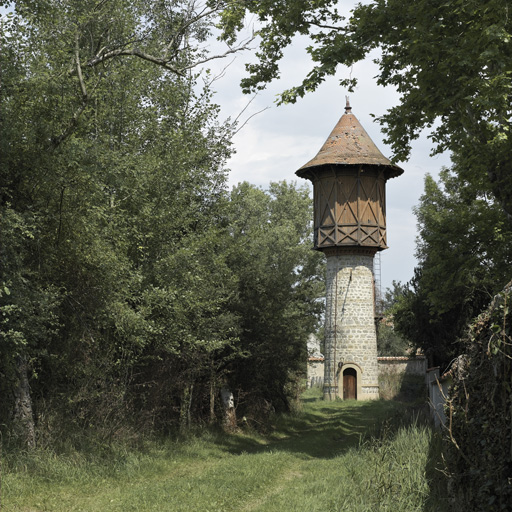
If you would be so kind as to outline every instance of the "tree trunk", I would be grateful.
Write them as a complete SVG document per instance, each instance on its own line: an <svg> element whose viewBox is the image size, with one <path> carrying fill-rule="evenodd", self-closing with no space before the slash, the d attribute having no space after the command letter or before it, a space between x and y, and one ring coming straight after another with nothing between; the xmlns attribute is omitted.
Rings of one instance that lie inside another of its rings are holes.
<svg viewBox="0 0 512 512"><path fill-rule="evenodd" d="M180 431L182 434L187 432L189 430L191 423L191 410L193 389L194 385L192 384L189 386L185 386L183 392L180 410Z"/></svg>
<svg viewBox="0 0 512 512"><path fill-rule="evenodd" d="M35 426L33 414L32 402L28 377L28 369L27 358L24 356L18 356L16 362L16 368L17 378L14 389L14 410L13 419L14 431L18 437L28 449L34 449L36 444L35 435Z"/></svg>
<svg viewBox="0 0 512 512"><path fill-rule="evenodd" d="M228 431L232 431L236 429L237 424L236 417L236 413L234 405L234 398L233 394L230 389L226 387L222 387L220 392L224 411L224 428Z"/></svg>
<svg viewBox="0 0 512 512"><path fill-rule="evenodd" d="M210 381L210 417L209 419L210 423L214 423L215 419L215 380L213 375L212 374Z"/></svg>

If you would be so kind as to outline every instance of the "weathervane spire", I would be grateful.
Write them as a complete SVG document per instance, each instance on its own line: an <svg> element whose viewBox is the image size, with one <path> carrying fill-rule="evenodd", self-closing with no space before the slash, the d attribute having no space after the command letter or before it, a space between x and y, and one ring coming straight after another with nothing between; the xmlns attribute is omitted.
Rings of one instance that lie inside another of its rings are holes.
<svg viewBox="0 0 512 512"><path fill-rule="evenodd" d="M346 96L346 103L345 110L345 114L347 114L351 113L351 111L352 107L350 106L349 97L350 96Z"/></svg>

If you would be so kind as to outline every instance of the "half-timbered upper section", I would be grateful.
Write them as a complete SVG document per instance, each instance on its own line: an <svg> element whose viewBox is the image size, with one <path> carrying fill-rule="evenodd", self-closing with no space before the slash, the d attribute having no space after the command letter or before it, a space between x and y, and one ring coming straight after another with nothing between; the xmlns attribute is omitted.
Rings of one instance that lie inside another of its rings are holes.
<svg viewBox="0 0 512 512"><path fill-rule="evenodd" d="M354 115L347 102L346 111L316 156L296 172L298 176L312 181L314 190L314 229L315 233L314 248L320 250L331 248L365 248L376 250L386 249L386 217L385 184L388 179L402 174L403 170L392 163L382 155Z"/></svg>

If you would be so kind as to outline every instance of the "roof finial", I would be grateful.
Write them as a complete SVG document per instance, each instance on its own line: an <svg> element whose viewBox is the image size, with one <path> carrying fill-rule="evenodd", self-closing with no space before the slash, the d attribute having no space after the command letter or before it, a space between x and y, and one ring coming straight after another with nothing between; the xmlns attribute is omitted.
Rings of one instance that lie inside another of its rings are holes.
<svg viewBox="0 0 512 512"><path fill-rule="evenodd" d="M349 102L349 98L350 97L346 96L346 101L345 114L347 114L351 113L351 111L352 107L351 107Z"/></svg>

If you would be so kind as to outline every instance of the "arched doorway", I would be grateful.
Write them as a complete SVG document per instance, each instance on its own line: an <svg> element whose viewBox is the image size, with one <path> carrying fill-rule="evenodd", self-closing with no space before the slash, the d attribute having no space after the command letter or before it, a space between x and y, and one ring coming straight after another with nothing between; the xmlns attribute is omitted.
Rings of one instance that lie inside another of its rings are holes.
<svg viewBox="0 0 512 512"><path fill-rule="evenodd" d="M357 400L357 371L353 368L346 368L343 372L343 400Z"/></svg>

